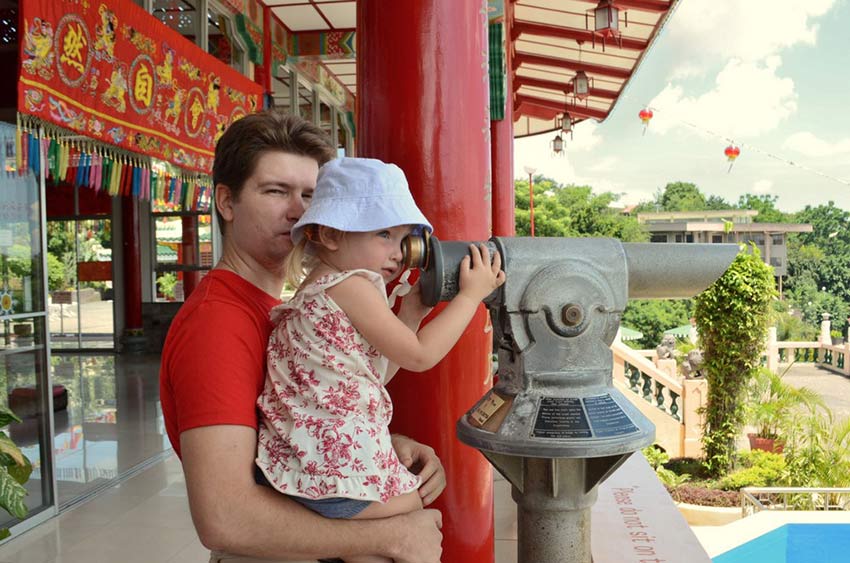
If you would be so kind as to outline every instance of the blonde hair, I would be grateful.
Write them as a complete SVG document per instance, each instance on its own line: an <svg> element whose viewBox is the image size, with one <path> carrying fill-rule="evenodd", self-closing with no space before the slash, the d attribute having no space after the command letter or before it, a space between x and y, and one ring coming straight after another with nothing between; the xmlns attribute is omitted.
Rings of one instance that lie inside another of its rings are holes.
<svg viewBox="0 0 850 563"><path fill-rule="evenodd" d="M348 235L346 231L323 225L311 224L304 227L304 235L288 255L284 262L284 279L286 283L296 290L300 287L304 280L321 261L317 251L327 247L325 243L329 237L341 239ZM306 246L312 242L313 247L309 253Z"/></svg>
<svg viewBox="0 0 850 563"><path fill-rule="evenodd" d="M316 259L306 253L306 246L308 241L305 236L294 247L290 252L284 262L284 282L295 290L298 289L306 276L315 266Z"/></svg>

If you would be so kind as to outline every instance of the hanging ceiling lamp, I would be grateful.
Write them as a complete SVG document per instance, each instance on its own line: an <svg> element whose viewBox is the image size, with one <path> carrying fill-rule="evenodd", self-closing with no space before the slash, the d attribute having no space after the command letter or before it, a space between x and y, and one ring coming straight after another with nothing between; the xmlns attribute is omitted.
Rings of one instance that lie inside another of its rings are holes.
<svg viewBox="0 0 850 563"><path fill-rule="evenodd" d="M579 70L576 74L573 80L573 93L576 98L582 100L586 99L589 95L589 91L590 85L588 77L584 70Z"/></svg>
<svg viewBox="0 0 850 563"><path fill-rule="evenodd" d="M572 119L568 112L564 112L563 116L561 119L561 132L565 137L569 134L571 139L573 138L572 127Z"/></svg>
<svg viewBox="0 0 850 563"><path fill-rule="evenodd" d="M551 150L554 156L562 156L564 152L564 142L561 136L560 132L558 132L550 143Z"/></svg>
<svg viewBox="0 0 850 563"><path fill-rule="evenodd" d="M618 46L622 47L622 37L619 28L619 9L612 0L601 0L596 8L592 9L594 16L594 27L592 35L594 47L597 36L601 37L604 51L607 38L612 38L616 40ZM588 18L589 10L586 14L586 27Z"/></svg>

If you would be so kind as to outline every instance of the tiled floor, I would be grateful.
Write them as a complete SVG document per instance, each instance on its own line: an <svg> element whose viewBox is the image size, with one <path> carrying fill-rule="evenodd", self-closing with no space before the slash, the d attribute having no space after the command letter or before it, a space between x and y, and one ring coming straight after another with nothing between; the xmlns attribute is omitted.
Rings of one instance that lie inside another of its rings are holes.
<svg viewBox="0 0 850 563"><path fill-rule="evenodd" d="M0 562L5 563L100 563L205 562L209 556L198 541L189 514L182 469L175 456L169 456L166 460L152 466L121 484L98 495L93 500L69 510L0 547Z"/></svg>
<svg viewBox="0 0 850 563"><path fill-rule="evenodd" d="M208 552L199 543L190 518L182 469L176 457L172 455L121 484L41 525L0 547L0 563L203 563L208 561ZM509 485L500 477L496 483L496 563L516 563L516 520Z"/></svg>

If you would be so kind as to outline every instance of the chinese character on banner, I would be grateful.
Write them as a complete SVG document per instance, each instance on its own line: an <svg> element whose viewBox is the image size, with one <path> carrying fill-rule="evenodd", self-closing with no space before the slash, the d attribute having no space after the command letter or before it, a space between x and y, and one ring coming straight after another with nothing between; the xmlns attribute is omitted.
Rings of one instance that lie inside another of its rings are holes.
<svg viewBox="0 0 850 563"><path fill-rule="evenodd" d="M132 63L130 73L130 88L131 94L130 99L131 105L137 113L143 115L147 113L152 109L156 84L155 64L149 56L145 55L139 55Z"/></svg>
<svg viewBox="0 0 850 563"><path fill-rule="evenodd" d="M58 68L61 79L66 84L72 87L77 87L83 82L90 65L89 32L85 22L78 16L74 14L67 14L60 21L57 27L56 40L57 50L60 54Z"/></svg>

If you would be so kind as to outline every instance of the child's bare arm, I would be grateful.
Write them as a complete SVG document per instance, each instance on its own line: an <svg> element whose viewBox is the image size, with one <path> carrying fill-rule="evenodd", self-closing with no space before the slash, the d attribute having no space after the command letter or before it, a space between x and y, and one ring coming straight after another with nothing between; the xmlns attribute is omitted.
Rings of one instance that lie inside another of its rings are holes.
<svg viewBox="0 0 850 563"><path fill-rule="evenodd" d="M461 291L426 327L415 333L393 314L386 304L383 297L369 281L359 276L352 276L328 290L329 295L347 314L353 324L372 346L388 358L390 362L410 371L425 371L443 359L460 337L475 313L481 300L504 282L504 274L500 269L501 264L500 257L496 255L491 265L489 253L486 248L472 247L472 258L466 257L461 266Z"/></svg>
<svg viewBox="0 0 850 563"><path fill-rule="evenodd" d="M397 316L411 331L418 332L422 321L433 308L427 306L422 303L421 290L418 279L411 287L407 294L403 296ZM395 376L399 368L397 364L390 362L388 366L384 382L387 383Z"/></svg>

